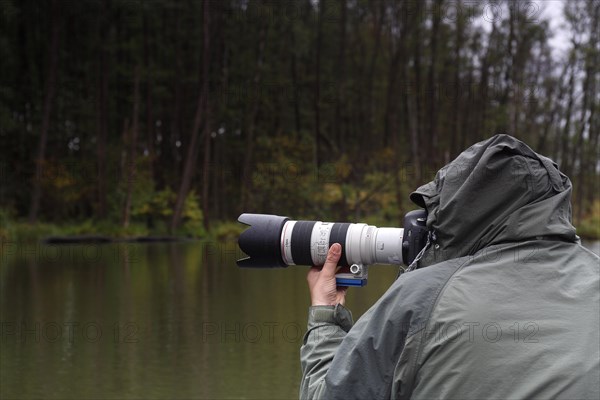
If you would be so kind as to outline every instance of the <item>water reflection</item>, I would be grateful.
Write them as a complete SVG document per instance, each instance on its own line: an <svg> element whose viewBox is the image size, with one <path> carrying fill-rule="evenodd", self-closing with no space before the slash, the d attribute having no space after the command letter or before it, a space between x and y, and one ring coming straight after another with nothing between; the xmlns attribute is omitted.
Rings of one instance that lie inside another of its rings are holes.
<svg viewBox="0 0 600 400"><path fill-rule="evenodd" d="M90 246L11 246L2 248L0 274L0 310L2 350L0 354L1 398L45 398L296 398L300 379L299 348L304 331L309 300L305 280L306 268L299 267L280 270L241 270L236 267L237 247L234 241L220 244L193 242L189 243L140 245L129 244ZM350 291L348 304L357 318L378 299L396 277L397 268L389 266L378 266L371 269L368 287Z"/></svg>

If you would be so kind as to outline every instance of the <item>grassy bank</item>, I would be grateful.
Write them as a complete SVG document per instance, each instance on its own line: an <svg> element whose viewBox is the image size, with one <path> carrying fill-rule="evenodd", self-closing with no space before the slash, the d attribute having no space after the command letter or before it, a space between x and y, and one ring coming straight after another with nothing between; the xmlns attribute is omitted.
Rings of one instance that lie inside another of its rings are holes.
<svg viewBox="0 0 600 400"><path fill-rule="evenodd" d="M30 224L25 221L3 219L0 225L0 241L24 243L35 243L50 237L81 236L104 236L117 239L125 239L154 236L166 236L191 239L212 239L223 240L231 238L236 238L243 229L243 226L235 222L227 222L215 223L210 231L206 232L203 227L196 224L186 224L174 232L169 232L164 224L159 224L151 228L141 223L133 223L126 227L113 223L88 220L78 222L72 221L60 224L40 222L35 224Z"/></svg>
<svg viewBox="0 0 600 400"><path fill-rule="evenodd" d="M24 243L35 243L49 237L80 236L92 235L97 236L104 236L117 239L126 239L153 236L167 236L191 239L211 239L220 240L235 239L244 230L244 226L234 221L218 222L214 224L209 232L205 231L203 227L195 224L185 226L170 234L164 225L148 228L145 224L134 223L125 228L117 224L87 220L79 222L67 222L63 224L43 223L30 224L25 221L3 219L0 228L0 241L6 241ZM582 239L591 240L600 240L600 202L598 207L594 208L595 212L583 219L577 227L577 233Z"/></svg>

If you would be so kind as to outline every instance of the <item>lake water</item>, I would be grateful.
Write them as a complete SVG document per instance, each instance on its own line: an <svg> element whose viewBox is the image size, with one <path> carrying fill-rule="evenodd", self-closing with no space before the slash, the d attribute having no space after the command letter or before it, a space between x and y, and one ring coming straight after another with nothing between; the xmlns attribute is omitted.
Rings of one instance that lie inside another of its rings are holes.
<svg viewBox="0 0 600 400"><path fill-rule="evenodd" d="M20 246L6 244L2 247L0 273L1 350L0 355L0 398L109 399L113 398L160 399L187 398L297 398L300 379L299 350L305 329L309 299L305 278L307 269L303 267L268 270L241 270L236 267L235 260L240 254L235 241L221 243L196 242L165 244L122 244L75 246ZM347 303L357 318L384 293L397 274L397 268L390 266L371 267L368 287L350 290ZM600 241L585 244L596 253L600 252Z"/></svg>

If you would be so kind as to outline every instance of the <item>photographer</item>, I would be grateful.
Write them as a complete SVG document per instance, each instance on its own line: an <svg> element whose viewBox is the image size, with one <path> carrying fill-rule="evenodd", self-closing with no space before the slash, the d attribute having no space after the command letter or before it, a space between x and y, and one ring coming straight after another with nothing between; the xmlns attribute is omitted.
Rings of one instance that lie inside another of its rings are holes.
<svg viewBox="0 0 600 400"><path fill-rule="evenodd" d="M335 275L341 250L337 243L330 247L326 264L321 268L312 267L307 277L311 298L307 331L301 351L302 379L300 397L332 399L435 398L600 398L600 322L599 257L582 247L571 223L571 182L550 159L536 153L523 143L509 135L498 135L470 147L437 173L435 179L411 193L411 200L428 211L429 242L414 269L400 276L378 302L353 325L351 312L343 306L347 289L335 286Z"/></svg>

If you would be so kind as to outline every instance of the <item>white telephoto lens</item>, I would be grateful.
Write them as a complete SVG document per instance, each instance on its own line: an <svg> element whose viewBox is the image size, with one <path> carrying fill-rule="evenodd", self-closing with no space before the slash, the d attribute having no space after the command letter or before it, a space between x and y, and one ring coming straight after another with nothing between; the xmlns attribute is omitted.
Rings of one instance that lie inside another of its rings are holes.
<svg viewBox="0 0 600 400"><path fill-rule="evenodd" d="M282 261L287 265L305 264L324 265L327 257L328 251L332 241L337 241L344 244L341 262L345 265L398 264L402 263L402 252L403 228L380 228L362 223L352 224L344 224L316 221L298 221L288 220L283 225L280 242Z"/></svg>

